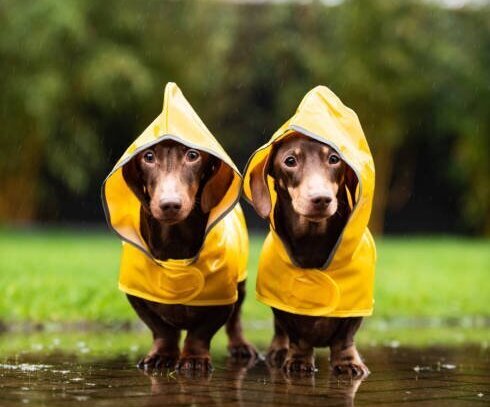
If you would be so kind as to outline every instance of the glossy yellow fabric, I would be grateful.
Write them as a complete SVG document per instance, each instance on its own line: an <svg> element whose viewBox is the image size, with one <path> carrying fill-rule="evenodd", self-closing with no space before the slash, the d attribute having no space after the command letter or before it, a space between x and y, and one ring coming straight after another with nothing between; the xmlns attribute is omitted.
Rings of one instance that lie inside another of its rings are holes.
<svg viewBox="0 0 490 407"><path fill-rule="evenodd" d="M367 227L372 205L374 189L374 163L365 137L356 114L344 105L336 95L325 86L318 86L307 93L293 117L277 130L268 143L258 149L250 159L245 172L243 189L246 197L252 201L250 186L250 175L255 167L264 163L271 153L274 143L285 137L297 133L307 136L327 144L336 150L357 175L358 184L353 201L353 210L336 247L322 269L302 269L295 265L274 229L273 210L270 215L270 232L265 240L260 259L256 291L257 297L261 302L284 311L303 315L333 317L368 316L372 314L374 301L373 296L376 251L374 241ZM273 180L269 175L268 181L273 209L276 201Z"/></svg>
<svg viewBox="0 0 490 407"><path fill-rule="evenodd" d="M102 188L102 198L107 221L109 225L123 240L123 247L119 280L119 288L126 293L152 301L169 304L202 305L218 305L235 303L237 296L236 284L246 278L246 268L248 256L248 235L242 211L238 203L240 194L241 176L235 165L195 112L175 83L168 83L165 89L163 109L159 115L129 147L119 160L104 182ZM234 178L225 196L210 212L204 244L196 257L192 259L163 261L153 258L140 232L140 202L126 183L122 174L122 167L137 154L145 149L166 139L174 140L193 148L208 152L220 159L233 170Z"/></svg>

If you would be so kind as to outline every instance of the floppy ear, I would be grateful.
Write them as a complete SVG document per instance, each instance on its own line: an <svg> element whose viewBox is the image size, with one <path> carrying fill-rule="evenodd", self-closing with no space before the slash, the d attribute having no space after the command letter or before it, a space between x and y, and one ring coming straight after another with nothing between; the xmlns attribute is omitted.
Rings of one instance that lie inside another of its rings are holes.
<svg viewBox="0 0 490 407"><path fill-rule="evenodd" d="M358 181L357 177L355 173L351 168L351 167L346 164L345 165L344 183L345 187L344 192L346 194L345 189L347 189L351 200L346 200L349 204L349 208L352 209L355 204L357 198L356 195L356 190L358 185Z"/></svg>
<svg viewBox="0 0 490 407"><path fill-rule="evenodd" d="M201 208L204 213L208 213L214 207L222 200L233 180L233 171L230 167L219 160L213 173L204 186L201 196Z"/></svg>
<svg viewBox="0 0 490 407"><path fill-rule="evenodd" d="M143 207L149 211L149 207L148 205L149 199L144 180L136 158L137 157L133 157L130 161L123 166L122 171L123 177L126 183L138 199Z"/></svg>
<svg viewBox="0 0 490 407"><path fill-rule="evenodd" d="M350 193L353 198L354 200L355 198L356 191L358 184L358 180L356 175L354 171L350 166L346 164L345 167L345 184Z"/></svg>
<svg viewBox="0 0 490 407"><path fill-rule="evenodd" d="M252 202L255 209L259 216L263 218L267 218L271 212L272 206L270 195L270 193L267 182L267 170L269 159L269 157L256 166L252 171L250 175L250 187L252 198Z"/></svg>

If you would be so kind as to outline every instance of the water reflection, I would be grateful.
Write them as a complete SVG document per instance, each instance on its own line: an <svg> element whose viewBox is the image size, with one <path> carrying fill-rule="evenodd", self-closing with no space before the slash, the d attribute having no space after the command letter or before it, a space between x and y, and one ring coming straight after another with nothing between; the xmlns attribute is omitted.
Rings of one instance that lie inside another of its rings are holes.
<svg viewBox="0 0 490 407"><path fill-rule="evenodd" d="M210 374L177 373L172 371L144 372L134 368L135 360L126 356L108 359L80 359L75 355L59 353L48 354L36 353L0 360L0 405L79 405L83 403L92 406L154 406L163 405L186 406L190 405L201 406L307 406L343 406L384 404L395 405L409 401L418 406L443 404L452 405L480 405L489 401L490 365L488 348L396 348L374 347L363 349L363 354L372 369L372 374L363 381L334 376L330 372L326 353L320 353L317 359L319 370L316 374L286 374L280 369L270 368L262 361L247 364L237 363L225 357L214 356L215 370Z"/></svg>
<svg viewBox="0 0 490 407"><path fill-rule="evenodd" d="M229 359L225 361L226 366L217 368L214 372L208 374L165 372L141 372L149 380L152 398L147 400L147 405L157 405L165 403L179 405L196 405L219 406L233 404L238 406L261 405L294 405L305 404L309 405L324 404L327 400L331 403L337 401L342 405L353 406L355 395L362 381L336 377L328 373L324 374L286 374L280 369L267 367L263 361L254 364L240 365Z"/></svg>

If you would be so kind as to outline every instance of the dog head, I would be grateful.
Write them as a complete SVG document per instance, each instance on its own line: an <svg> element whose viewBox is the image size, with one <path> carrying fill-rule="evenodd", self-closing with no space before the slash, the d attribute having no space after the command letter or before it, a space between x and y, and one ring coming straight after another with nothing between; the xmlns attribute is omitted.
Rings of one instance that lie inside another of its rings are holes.
<svg viewBox="0 0 490 407"><path fill-rule="evenodd" d="M196 204L200 204L202 212L207 213L221 201L232 181L233 177L232 169L217 158L203 151L191 148L172 140L165 140L139 153L128 162L123 168L123 175L127 184L140 201L144 210L157 220L166 224L175 224L185 220L194 208Z"/></svg>
<svg viewBox="0 0 490 407"><path fill-rule="evenodd" d="M267 161L253 170L250 179L250 187L254 206L259 215L265 218L269 216L271 209L271 201L266 179L268 173L275 179L275 184L279 199L285 198L290 201L295 212L312 222L319 222L329 218L338 211L338 193L344 182L347 166L336 151L332 148L325 144L305 136L294 134L277 143Z"/></svg>

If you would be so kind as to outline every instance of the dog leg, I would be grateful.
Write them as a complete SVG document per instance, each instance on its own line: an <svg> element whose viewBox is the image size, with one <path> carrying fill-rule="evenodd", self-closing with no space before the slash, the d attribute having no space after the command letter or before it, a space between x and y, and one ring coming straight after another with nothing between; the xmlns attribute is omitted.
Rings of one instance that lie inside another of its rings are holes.
<svg viewBox="0 0 490 407"><path fill-rule="evenodd" d="M176 369L183 371L190 371L209 372L213 370L212 366L210 352L210 347L211 339L215 334L226 322L234 306L229 306L203 307L193 307L196 308L202 308L202 310L197 310L194 312L202 312L202 315L197 315L197 319L203 322L188 329L180 359L177 364Z"/></svg>
<svg viewBox="0 0 490 407"><path fill-rule="evenodd" d="M304 372L311 373L315 372L314 355L314 348L308 343L300 339L298 342L291 341L286 359L284 363L284 369L288 372Z"/></svg>
<svg viewBox="0 0 490 407"><path fill-rule="evenodd" d="M284 363L289 347L289 338L285 330L282 328L277 319L274 315L274 335L268 350L266 358L271 367L281 367Z"/></svg>
<svg viewBox="0 0 490 407"><path fill-rule="evenodd" d="M254 346L244 339L241 320L241 310L243 302L245 298L246 291L245 287L246 281L243 281L238 284L237 288L238 294L238 298L231 315L226 324L226 332L229 339L228 349L232 358L239 360L246 360L257 357L258 353Z"/></svg>
<svg viewBox="0 0 490 407"><path fill-rule="evenodd" d="M177 329L166 323L155 313L148 307L144 300L130 295L126 295L133 308L141 319L148 327L151 331L153 335L153 346L146 356L137 363L138 368L147 370L150 369L173 368L178 360L180 351L179 350L180 330Z"/></svg>
<svg viewBox="0 0 490 407"><path fill-rule="evenodd" d="M334 338L330 346L331 352L330 362L334 373L338 375L343 375L345 374L353 378L363 378L370 374L368 367L363 362L357 349L354 343L354 336L361 324L362 318L359 317L355 318L343 318L340 323L339 335Z"/></svg>

